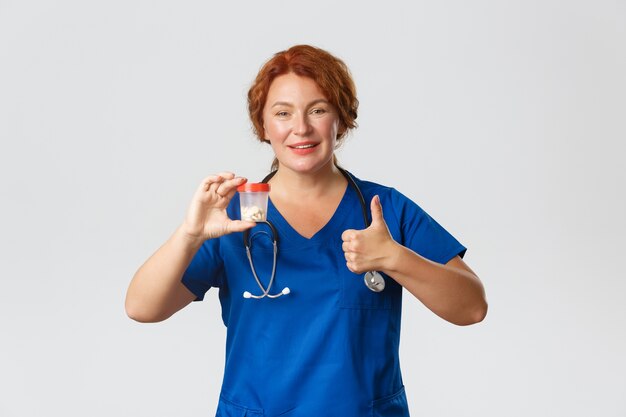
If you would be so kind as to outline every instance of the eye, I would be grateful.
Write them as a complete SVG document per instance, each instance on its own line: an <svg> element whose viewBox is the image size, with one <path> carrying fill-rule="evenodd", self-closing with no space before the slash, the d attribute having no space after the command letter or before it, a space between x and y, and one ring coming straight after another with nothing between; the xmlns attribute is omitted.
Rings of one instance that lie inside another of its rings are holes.
<svg viewBox="0 0 626 417"><path fill-rule="evenodd" d="M316 108L311 110L311 113L315 115L321 115L327 112L326 109L322 108Z"/></svg>
<svg viewBox="0 0 626 417"><path fill-rule="evenodd" d="M280 111L276 113L276 116L280 117L284 117L288 116L288 112L286 111Z"/></svg>

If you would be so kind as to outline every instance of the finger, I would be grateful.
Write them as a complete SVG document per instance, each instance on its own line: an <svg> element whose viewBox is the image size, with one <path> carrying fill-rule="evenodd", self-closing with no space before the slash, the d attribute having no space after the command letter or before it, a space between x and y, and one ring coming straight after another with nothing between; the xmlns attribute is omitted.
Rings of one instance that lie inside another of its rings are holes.
<svg viewBox="0 0 626 417"><path fill-rule="evenodd" d="M213 186L213 190L211 191L214 191L219 184L225 179L219 175L213 175L206 177L202 182L200 188L203 192L207 192L211 190L211 186Z"/></svg>
<svg viewBox="0 0 626 417"><path fill-rule="evenodd" d="M346 261L346 265L349 270L354 273L358 273L356 267L352 262L348 261L347 263Z"/></svg>
<svg viewBox="0 0 626 417"><path fill-rule="evenodd" d="M231 198L235 191L236 193L236 188L240 185L245 183L247 181L246 178L241 177L237 177L232 179L226 180L221 183L216 190L216 193L221 196L226 197L230 195Z"/></svg>
<svg viewBox="0 0 626 417"><path fill-rule="evenodd" d="M218 175L211 175L204 178L201 183L202 188L208 188L209 185L215 182L219 182L223 178Z"/></svg>
<svg viewBox="0 0 626 417"><path fill-rule="evenodd" d="M212 194L217 194L217 191L219 187L223 180L223 178L221 177L217 177L219 178L215 181L209 184L209 185L205 191Z"/></svg>
<svg viewBox="0 0 626 417"><path fill-rule="evenodd" d="M347 242L345 240L342 244L342 250L345 252L351 252L352 250L352 248L350 242Z"/></svg>
<svg viewBox="0 0 626 417"><path fill-rule="evenodd" d="M206 191L210 192L208 193L213 193L220 197L225 197L226 191L220 191L220 187L222 187L225 182L233 180L231 179L226 179L224 176L220 175L216 175L216 180L211 183Z"/></svg>
<svg viewBox="0 0 626 417"><path fill-rule="evenodd" d="M378 224L385 223L383 215L383 211L379 196L377 194L372 198L370 206L372 217L372 225L376 225Z"/></svg>
<svg viewBox="0 0 626 417"><path fill-rule="evenodd" d="M224 171L219 173L210 175L206 177L202 180L202 188L206 191L208 191L210 184L217 182L221 182L225 180L226 179L230 179L234 178L234 174L231 172Z"/></svg>
<svg viewBox="0 0 626 417"><path fill-rule="evenodd" d="M231 179L235 177L235 174L231 172L227 171L222 171L224 172L219 172L217 175L225 179Z"/></svg>
<svg viewBox="0 0 626 417"><path fill-rule="evenodd" d="M352 240L353 240L356 235L356 230L350 229L348 229L343 232L341 237L344 242L348 242Z"/></svg>
<svg viewBox="0 0 626 417"><path fill-rule="evenodd" d="M237 194L237 189L238 188L234 187L228 191L228 192L223 196L229 200L231 200L233 197L236 192Z"/></svg>
<svg viewBox="0 0 626 417"><path fill-rule="evenodd" d="M248 229L250 229L257 225L256 224L255 222L238 220L232 220L228 225L227 227L228 233L237 232L242 232Z"/></svg>

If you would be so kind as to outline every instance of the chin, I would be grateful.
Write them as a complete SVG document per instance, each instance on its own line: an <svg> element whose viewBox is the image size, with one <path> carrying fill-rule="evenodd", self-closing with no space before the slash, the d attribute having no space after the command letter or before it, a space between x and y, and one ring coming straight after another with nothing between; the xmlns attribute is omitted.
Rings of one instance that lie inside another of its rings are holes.
<svg viewBox="0 0 626 417"><path fill-rule="evenodd" d="M319 171L332 164L333 159L331 155L331 158L325 161L318 161L320 160L312 161L289 161L286 163L280 165L295 172L302 173L314 173Z"/></svg>

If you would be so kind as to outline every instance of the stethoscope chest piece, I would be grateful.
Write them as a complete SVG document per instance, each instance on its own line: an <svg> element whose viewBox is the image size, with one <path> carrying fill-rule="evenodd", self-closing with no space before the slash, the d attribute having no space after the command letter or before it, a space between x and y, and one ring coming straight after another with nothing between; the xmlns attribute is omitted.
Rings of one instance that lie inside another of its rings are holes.
<svg viewBox="0 0 626 417"><path fill-rule="evenodd" d="M270 229L271 233L263 232L258 232L267 235L272 239L273 247L273 263L271 275L267 287L264 286L258 276L254 266L251 253L252 239L249 230L245 230L243 234L243 241L252 273L261 292L259 296L246 291L242 294L245 299L277 298L290 293L290 289L286 287L279 293L273 294L269 294L274 281L276 271L278 234L275 227L268 220L256 222L266 224ZM383 291L385 287L385 281L382 275L376 271L369 271L364 274L364 283L370 290L377 293ZM365 201L362 192L354 180L347 171L341 168L337 167L357 193L362 211L365 227L369 227L371 223L368 217ZM263 179L263 183L268 182L277 171L274 171Z"/></svg>
<svg viewBox="0 0 626 417"><path fill-rule="evenodd" d="M385 286L385 281L379 272L375 271L369 271L365 273L364 278L365 285L374 292L380 292L384 290Z"/></svg>

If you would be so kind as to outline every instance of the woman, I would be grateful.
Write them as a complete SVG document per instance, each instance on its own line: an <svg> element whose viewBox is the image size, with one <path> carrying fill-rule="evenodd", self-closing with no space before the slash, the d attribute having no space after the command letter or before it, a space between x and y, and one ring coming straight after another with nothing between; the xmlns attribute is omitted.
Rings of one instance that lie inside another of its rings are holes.
<svg viewBox="0 0 626 417"><path fill-rule="evenodd" d="M238 189L247 179L225 172L207 177L198 187L184 221L171 238L138 270L129 287L126 302L127 315L140 322L162 321L194 300L201 300L208 289L217 286L227 333L225 371L217 415L288 416L408 416L408 408L399 366L399 341L402 287L411 293L436 314L450 322L463 326L482 321L488 308L481 282L461 258L466 249L413 202L392 188L357 179L338 166L333 153L349 130L355 128L358 103L353 82L345 64L322 49L301 45L279 53L263 66L248 94L249 113L258 139L271 145L276 157L269 183L271 187L267 219L274 224L279 238L274 284L269 293L288 286L291 292L276 298L243 298L245 291L259 292L247 258L241 232L249 230L255 269L265 287L273 270L272 241L254 232L263 226L240 220ZM373 292L364 285L363 273L379 270L386 283L383 291Z"/></svg>

